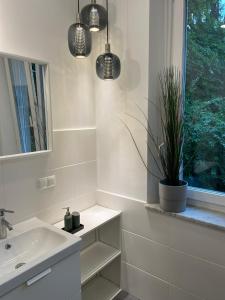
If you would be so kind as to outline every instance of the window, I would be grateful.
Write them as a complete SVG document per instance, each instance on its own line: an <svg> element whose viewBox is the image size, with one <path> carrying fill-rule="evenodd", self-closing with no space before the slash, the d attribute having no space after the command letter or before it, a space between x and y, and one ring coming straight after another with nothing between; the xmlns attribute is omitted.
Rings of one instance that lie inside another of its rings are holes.
<svg viewBox="0 0 225 300"><path fill-rule="evenodd" d="M184 150L184 176L191 187L225 193L225 0L187 0L187 35L186 54L185 121L186 132Z"/></svg>

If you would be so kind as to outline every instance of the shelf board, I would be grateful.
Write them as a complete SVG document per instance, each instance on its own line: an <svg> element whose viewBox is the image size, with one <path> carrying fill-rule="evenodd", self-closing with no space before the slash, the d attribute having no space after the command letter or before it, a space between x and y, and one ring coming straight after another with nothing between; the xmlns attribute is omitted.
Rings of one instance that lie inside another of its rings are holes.
<svg viewBox="0 0 225 300"><path fill-rule="evenodd" d="M91 232L110 221L117 217L121 215L121 211L117 211L113 210L97 205L86 210L82 211L80 216L81 220L81 224L83 224L85 228L77 233L76 232L76 236L81 237ZM64 222L62 221L55 224L56 227L62 229L60 228L64 227Z"/></svg>
<svg viewBox="0 0 225 300"><path fill-rule="evenodd" d="M82 292L82 299L85 300L94 300L92 299L101 300L111 300L118 295L121 291L121 289L113 283L104 278L100 276L95 278L89 282L83 287Z"/></svg>
<svg viewBox="0 0 225 300"><path fill-rule="evenodd" d="M81 283L82 285L86 283L87 281L93 277L106 266L110 263L121 254L121 251L105 244L101 242L96 242L90 246L82 251L81 254Z"/></svg>

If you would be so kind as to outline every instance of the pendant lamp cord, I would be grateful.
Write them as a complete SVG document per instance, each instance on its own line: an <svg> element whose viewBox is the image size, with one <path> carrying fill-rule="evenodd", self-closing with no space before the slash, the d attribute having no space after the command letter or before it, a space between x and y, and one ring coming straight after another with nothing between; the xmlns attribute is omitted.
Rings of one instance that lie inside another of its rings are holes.
<svg viewBox="0 0 225 300"><path fill-rule="evenodd" d="M109 7L108 0L106 0L107 15L107 45L109 42Z"/></svg>
<svg viewBox="0 0 225 300"><path fill-rule="evenodd" d="M78 0L78 12L80 15L80 0Z"/></svg>

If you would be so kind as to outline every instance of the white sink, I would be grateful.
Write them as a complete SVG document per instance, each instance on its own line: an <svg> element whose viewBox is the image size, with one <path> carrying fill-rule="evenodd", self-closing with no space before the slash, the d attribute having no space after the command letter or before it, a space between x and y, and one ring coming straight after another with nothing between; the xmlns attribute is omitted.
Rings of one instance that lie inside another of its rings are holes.
<svg viewBox="0 0 225 300"><path fill-rule="evenodd" d="M2 241L0 244L0 278L5 276L5 274L13 272L20 267L24 266L28 263L46 254L50 251L62 244L66 242L66 237L49 229L44 227L41 227L33 229L12 238L7 239L7 241ZM9 249L5 249L9 247Z"/></svg>
<svg viewBox="0 0 225 300"><path fill-rule="evenodd" d="M9 287L11 289L23 283L26 278L26 273L28 278L34 274L35 276L35 268L43 265L43 268L47 268L49 265L54 264L58 261L80 249L80 239L76 237L43 222L35 218L26 221L15 226L14 230L10 232L7 239L0 241L0 296L8 291Z"/></svg>

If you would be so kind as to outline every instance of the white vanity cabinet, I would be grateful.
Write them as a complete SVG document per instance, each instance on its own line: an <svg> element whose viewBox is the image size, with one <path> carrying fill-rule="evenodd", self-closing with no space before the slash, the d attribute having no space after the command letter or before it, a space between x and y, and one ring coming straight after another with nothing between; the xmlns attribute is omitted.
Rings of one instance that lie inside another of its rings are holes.
<svg viewBox="0 0 225 300"><path fill-rule="evenodd" d="M80 269L80 253L78 252L63 260L52 266L46 269L27 280L21 285L2 297L0 299L5 300L81 300Z"/></svg>

